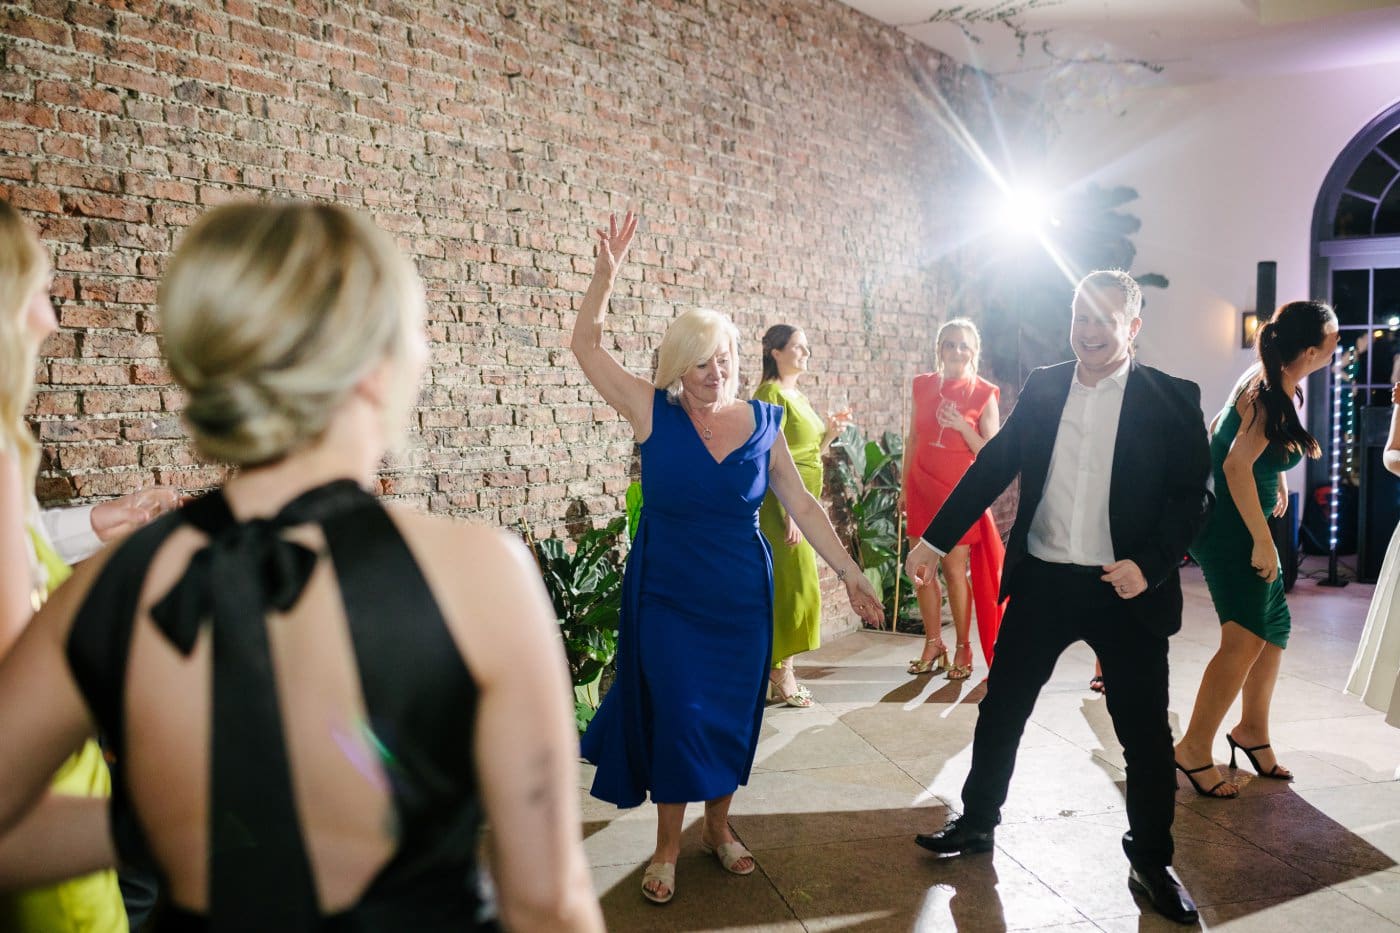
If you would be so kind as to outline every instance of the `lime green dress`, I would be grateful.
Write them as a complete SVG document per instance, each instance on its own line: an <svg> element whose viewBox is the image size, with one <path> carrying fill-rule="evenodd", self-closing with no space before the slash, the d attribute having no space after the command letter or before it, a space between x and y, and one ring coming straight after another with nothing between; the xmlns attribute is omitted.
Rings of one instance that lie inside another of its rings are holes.
<svg viewBox="0 0 1400 933"><path fill-rule="evenodd" d="M9 933L128 933L128 923L115 871L105 870L57 884L8 895L0 895L0 929ZM90 739L61 765L49 787L52 794L107 798L111 793L110 775L97 741ZM35 556L45 579L36 589L36 604L40 603L72 573L45 538L30 527L29 533Z"/></svg>
<svg viewBox="0 0 1400 933"><path fill-rule="evenodd" d="M790 656L817 648L820 644L821 600L815 552L805 538L793 547L786 544L786 512L770 489L759 510L760 526L772 550L774 586L774 632L772 660L775 665ZM813 409L804 395L796 390L784 390L776 381L763 382L754 393L755 399L781 406L784 412L781 425L788 447L805 486L814 497L821 497L823 477L820 445L825 432L825 422Z"/></svg>
<svg viewBox="0 0 1400 933"><path fill-rule="evenodd" d="M1221 624L1234 622L1267 642L1285 648L1292 624L1280 572L1271 583L1262 580L1250 563L1254 541L1233 499L1224 472L1224 461L1243 422L1233 400L1218 417L1211 441L1212 471L1216 502L1205 527L1189 549L1192 557L1200 566ZM1280 473L1293 468L1302 457L1272 442L1253 463L1253 475L1263 513L1268 516L1276 504Z"/></svg>

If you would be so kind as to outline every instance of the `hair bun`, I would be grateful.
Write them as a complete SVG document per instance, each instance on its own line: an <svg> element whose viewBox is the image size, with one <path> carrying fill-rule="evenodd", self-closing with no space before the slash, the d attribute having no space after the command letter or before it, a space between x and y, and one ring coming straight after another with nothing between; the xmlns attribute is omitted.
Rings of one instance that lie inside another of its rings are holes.
<svg viewBox="0 0 1400 933"><path fill-rule="evenodd" d="M413 401L417 372L410 362L414 328L421 317L422 290L415 274L390 237L361 215L331 204L235 202L208 211L185 235L161 283L160 308L164 351L174 379L186 390L185 416L197 448L207 457L247 467L276 460L321 436L356 384L377 363L388 360L393 366L392 386L381 411L386 440L392 441Z"/></svg>
<svg viewBox="0 0 1400 933"><path fill-rule="evenodd" d="M213 380L189 389L184 416L200 438L203 451L210 456L223 461L253 464L273 460L285 454L301 435L298 414L265 387L246 380Z"/></svg>

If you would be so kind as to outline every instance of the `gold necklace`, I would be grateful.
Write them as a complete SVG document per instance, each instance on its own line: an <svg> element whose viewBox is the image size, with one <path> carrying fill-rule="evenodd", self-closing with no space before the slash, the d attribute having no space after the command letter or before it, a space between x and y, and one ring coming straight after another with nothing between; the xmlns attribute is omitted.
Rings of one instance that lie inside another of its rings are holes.
<svg viewBox="0 0 1400 933"><path fill-rule="evenodd" d="M706 422L702 419L692 410L687 400L688 397L683 393L682 397L683 405L688 415L699 430L701 435L704 440L709 441L713 439L713 432Z"/></svg>

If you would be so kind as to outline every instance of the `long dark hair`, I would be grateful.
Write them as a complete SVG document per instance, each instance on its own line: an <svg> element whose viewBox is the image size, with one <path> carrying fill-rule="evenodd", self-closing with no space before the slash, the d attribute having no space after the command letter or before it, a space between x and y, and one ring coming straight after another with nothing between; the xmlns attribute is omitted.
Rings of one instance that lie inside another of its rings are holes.
<svg viewBox="0 0 1400 933"><path fill-rule="evenodd" d="M1303 401L1301 386L1295 389L1296 404L1283 389L1282 369L1306 350L1323 344L1329 324L1335 325L1336 317L1331 307L1321 301L1293 301L1283 306L1258 330L1256 348L1262 371L1247 391L1254 412L1263 411L1265 437L1272 443L1281 444L1286 450L1317 458L1322 454L1319 442L1301 425L1296 406Z"/></svg>
<svg viewBox="0 0 1400 933"><path fill-rule="evenodd" d="M761 382L774 381L780 377L776 360L772 357L772 352L786 348L793 335L800 329L796 326L784 324L778 324L770 327L762 337L762 371Z"/></svg>

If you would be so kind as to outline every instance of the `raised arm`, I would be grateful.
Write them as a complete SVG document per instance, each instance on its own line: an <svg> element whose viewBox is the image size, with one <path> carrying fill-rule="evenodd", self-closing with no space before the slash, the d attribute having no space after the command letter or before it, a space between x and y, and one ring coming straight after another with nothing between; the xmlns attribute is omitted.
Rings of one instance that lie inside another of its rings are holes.
<svg viewBox="0 0 1400 933"><path fill-rule="evenodd" d="M883 621L883 610L880 599L858 565L845 550L824 509L805 487L793 461L784 436L779 432L770 453L769 481L771 489L813 548L844 582L853 609L867 623L877 626Z"/></svg>
<svg viewBox="0 0 1400 933"><path fill-rule="evenodd" d="M651 408L654 389L650 382L626 370L603 345L604 324L614 283L636 230L638 218L629 210L619 226L616 216L610 214L608 230L595 230L599 241L593 277L583 299L571 338L571 349L588 379L608 403L630 422L638 441L645 441L651 430Z"/></svg>
<svg viewBox="0 0 1400 933"><path fill-rule="evenodd" d="M505 928L526 931L602 931L603 923L582 848L578 807L578 735L571 716L572 700L557 622L535 564L523 544L499 531L458 526L450 531L462 560L442 581L451 592L451 617L480 690L474 749L487 818L491 826L491 861Z"/></svg>

